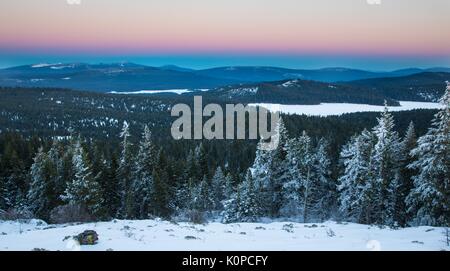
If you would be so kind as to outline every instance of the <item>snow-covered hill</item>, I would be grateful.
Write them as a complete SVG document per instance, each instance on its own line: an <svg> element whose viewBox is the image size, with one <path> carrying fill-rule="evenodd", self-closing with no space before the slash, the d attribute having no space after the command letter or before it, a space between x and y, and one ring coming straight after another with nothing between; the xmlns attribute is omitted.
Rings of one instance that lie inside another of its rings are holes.
<svg viewBox="0 0 450 271"><path fill-rule="evenodd" d="M444 240L444 229L435 227L419 227L399 229L381 228L373 226L350 223L329 222L313 224L308 224L288 222L254 223L238 223L224 224L215 222L204 225L200 225L188 223L175 223L158 220L115 220L108 222L91 223L72 225L48 225L38 219L25 223L6 221L0 222L0 250L31 250L37 248L51 250L201 250L236 250L240 251L251 250L436 250L449 249ZM70 237L80 233L86 230L95 230L99 236L98 244L91 246L80 246Z"/></svg>

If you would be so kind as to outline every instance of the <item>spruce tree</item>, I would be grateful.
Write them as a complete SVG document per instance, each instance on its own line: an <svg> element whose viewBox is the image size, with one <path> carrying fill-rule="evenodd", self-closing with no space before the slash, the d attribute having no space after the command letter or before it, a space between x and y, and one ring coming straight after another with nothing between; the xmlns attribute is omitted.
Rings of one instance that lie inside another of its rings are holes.
<svg viewBox="0 0 450 271"><path fill-rule="evenodd" d="M418 146L410 152L417 159L408 166L412 169L418 169L418 174L413 177L414 183L414 187L407 199L408 210L417 212L414 215L414 224L420 224L446 226L450 226L450 131L450 86L447 81L447 88L445 94L440 100L443 107L435 116L427 133L418 139Z"/></svg>
<svg viewBox="0 0 450 271"><path fill-rule="evenodd" d="M118 213L118 217L123 218L133 218L135 214L134 213L134 200L132 191L131 186L132 181L133 165L131 149L132 144L129 139L130 136L129 125L125 120L120 135L122 139L121 146L121 153L119 162L118 173L118 177L120 181L120 190L121 195L120 206Z"/></svg>
<svg viewBox="0 0 450 271"><path fill-rule="evenodd" d="M417 140L414 123L411 121L408 127L404 137L401 143L401 153L400 157L399 166L400 170L398 178L399 184L395 200L395 205L394 220L397 221L400 226L406 226L409 221L410 221L411 217L410 213L407 210L406 199L414 185L413 180L413 176L417 174L417 170L408 167L409 164L413 163L414 159L410 154L413 149L417 147Z"/></svg>
<svg viewBox="0 0 450 271"><path fill-rule="evenodd" d="M327 140L323 138L321 138L318 143L316 149L314 157L314 176L317 180L317 184L316 193L314 197L315 202L314 213L315 216L322 221L323 221L331 217L332 214L336 207L337 197L337 186L335 181L331 176L331 161L329 157L328 150L329 144Z"/></svg>
<svg viewBox="0 0 450 271"><path fill-rule="evenodd" d="M339 201L339 209L345 217L355 222L371 224L374 220L373 210L375 209L374 197L376 193L376 189L373 170L372 157L375 142L373 134L364 129L361 134L353 136L347 144L343 148L340 154L340 158L342 162L344 169L343 175L340 176L338 181Z"/></svg>
<svg viewBox="0 0 450 271"><path fill-rule="evenodd" d="M388 111L387 105L385 105L385 109L378 120L378 124L372 129L376 139L372 160L374 167L374 171L377 191L375 197L376 195L377 206L374 214L376 222L383 225L388 224L393 225L397 223L394 219L395 202L392 201L393 196L399 191L399 179L394 184L393 182L397 175L399 170L400 146L399 138L397 133L394 129L394 122L393 117Z"/></svg>
<svg viewBox="0 0 450 271"><path fill-rule="evenodd" d="M31 182L29 190L27 195L28 205L30 209L37 217L46 220L50 217L49 216L50 211L54 206L55 196L53 182L52 182L55 177L56 173L56 169L45 152L43 151L42 147L41 147L35 157L32 165L30 174L31 178Z"/></svg>
<svg viewBox="0 0 450 271"><path fill-rule="evenodd" d="M240 195L237 214L237 219L242 222L254 222L258 220L261 216L261 212L260 205L258 201L258 188L255 184L251 173L248 169L245 179L242 183L239 188L240 192L239 197Z"/></svg>
<svg viewBox="0 0 450 271"><path fill-rule="evenodd" d="M132 189L134 196L136 208L135 212L139 218L147 218L150 211L150 205L153 192L152 189L153 185L152 182L152 178L153 170L156 164L157 160L157 152L156 147L153 142L151 137L151 133L149 128L146 124L144 130L141 141L139 145L139 149L136 161L133 185Z"/></svg>
<svg viewBox="0 0 450 271"><path fill-rule="evenodd" d="M226 182L225 177L222 170L220 166L216 168L216 170L211 182L211 197L213 201L213 210L221 210L223 207L222 202L225 198L225 186Z"/></svg>
<svg viewBox="0 0 450 271"><path fill-rule="evenodd" d="M288 138L287 131L282 118L281 117L275 128L275 141L278 143L273 151L272 157L270 161L269 170L268 169L269 180L267 186L263 188L263 194L270 195L270 196L266 198L268 202L267 203L263 203L263 207L269 216L278 216L283 203L282 190L283 185L286 181L288 177L287 173L288 169L286 158L286 145Z"/></svg>
<svg viewBox="0 0 450 271"><path fill-rule="evenodd" d="M67 203L84 207L88 210L90 214L97 218L101 215L103 200L100 187L91 170L91 166L86 153L79 140L74 148L73 163L74 179L69 183L62 198Z"/></svg>

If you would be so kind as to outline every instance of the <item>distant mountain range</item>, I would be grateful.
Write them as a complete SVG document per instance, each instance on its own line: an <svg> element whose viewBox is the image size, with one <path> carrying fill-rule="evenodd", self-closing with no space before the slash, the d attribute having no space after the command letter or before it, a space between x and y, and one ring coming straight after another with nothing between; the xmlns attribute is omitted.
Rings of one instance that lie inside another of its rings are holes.
<svg viewBox="0 0 450 271"><path fill-rule="evenodd" d="M427 72L450 72L450 68L416 69L417 68L406 69L389 72L376 72L343 68L328 68L312 70L300 69L290 69L274 67L246 66L224 67L196 70L170 65L159 67L153 67L130 63L96 64L74 63L59 63L49 64L44 63L39 64L19 66L0 70L0 86L43 87L56 87L103 92L118 91L130 91L158 89L193 89L216 88L247 83L277 81L297 79L327 82L346 82L356 80L397 77Z"/></svg>

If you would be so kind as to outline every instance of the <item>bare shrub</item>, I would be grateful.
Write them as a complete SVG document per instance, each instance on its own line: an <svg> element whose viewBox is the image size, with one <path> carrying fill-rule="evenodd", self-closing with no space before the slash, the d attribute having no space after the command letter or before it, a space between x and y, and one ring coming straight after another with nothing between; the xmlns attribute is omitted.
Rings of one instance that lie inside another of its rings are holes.
<svg viewBox="0 0 450 271"><path fill-rule="evenodd" d="M34 217L32 213L28 210L23 208L20 209L16 208L11 208L7 210L0 210L0 220L26 220L31 219Z"/></svg>
<svg viewBox="0 0 450 271"><path fill-rule="evenodd" d="M189 220L191 223L198 224L205 224L206 222L206 220L203 212L195 210L191 210L190 212L189 210Z"/></svg>
<svg viewBox="0 0 450 271"><path fill-rule="evenodd" d="M53 209L50 213L50 222L53 223L59 224L77 222L89 222L94 221L93 217L89 213L86 208L80 205L67 204L65 205L59 206Z"/></svg>

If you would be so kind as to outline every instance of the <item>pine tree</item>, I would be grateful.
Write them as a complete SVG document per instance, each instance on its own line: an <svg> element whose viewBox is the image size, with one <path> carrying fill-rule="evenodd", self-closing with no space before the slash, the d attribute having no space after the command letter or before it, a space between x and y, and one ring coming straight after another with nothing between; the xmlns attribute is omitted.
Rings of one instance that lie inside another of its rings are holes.
<svg viewBox="0 0 450 271"><path fill-rule="evenodd" d="M147 125L144 128L144 132L139 146L139 150L136 161L134 178L133 187L132 187L135 200L136 209L135 212L139 218L147 218L151 210L150 205L153 192L152 189L153 185L152 182L152 178L153 170L156 164L157 160L157 151L155 146L151 138L151 134L150 130Z"/></svg>
<svg viewBox="0 0 450 271"><path fill-rule="evenodd" d="M34 163L32 164L30 173L31 177L31 182L29 190L27 195L28 205L31 211L39 218L47 220L49 217L49 213L52 208L55 207L55 196L53 182L52 182L55 177L56 173L56 169L45 152L43 151L42 146L38 152L34 159Z"/></svg>
<svg viewBox="0 0 450 271"><path fill-rule="evenodd" d="M224 199L227 200L231 199L234 194L236 191L232 174L229 172L228 172L225 178L224 196Z"/></svg>
<svg viewBox="0 0 450 271"><path fill-rule="evenodd" d="M376 139L376 143L374 149L372 161L373 161L375 178L377 190L376 197L378 204L374 213L376 222L383 225L388 224L393 225L397 223L394 219L395 202L391 201L393 194L397 193L399 182L398 180L394 183L398 186L394 186L392 182L397 175L399 168L398 169L401 148L398 135L394 128L394 122L393 117L388 111L387 105L385 105L385 109L380 118L378 118L378 125L372 129Z"/></svg>
<svg viewBox="0 0 450 271"><path fill-rule="evenodd" d="M372 160L374 145L374 135L365 129L360 135L355 135L350 140L342 149L340 156L344 169L343 175L338 180L339 184L338 188L339 194L340 211L349 219L359 223L373 223L374 197L376 190L373 169Z"/></svg>
<svg viewBox="0 0 450 271"><path fill-rule="evenodd" d="M195 153L195 157L197 162L198 168L198 174L200 174L196 177L200 180L206 175L209 180L209 176L210 177L207 154L205 147L203 143L199 143L201 144L196 148Z"/></svg>
<svg viewBox="0 0 450 271"><path fill-rule="evenodd" d="M129 128L129 124L125 121L124 121L122 130L119 136L122 138L121 147L122 148L119 162L118 173L118 177L120 181L120 185L121 201L119 210L117 215L121 218L133 218L135 214L134 213L134 200L132 191L131 187L133 167L131 148L132 144L129 140L130 134Z"/></svg>
<svg viewBox="0 0 450 271"><path fill-rule="evenodd" d="M104 169L106 170L105 182L100 184L102 188L102 193L104 196L104 205L109 217L115 217L119 209L121 201L121 194L119 190L120 188L120 181L118 175L118 163L117 158L114 154L109 161L105 161Z"/></svg>
<svg viewBox="0 0 450 271"><path fill-rule="evenodd" d="M225 198L225 186L226 182L225 177L221 168L222 167L217 167L217 168L211 182L211 197L213 201L213 210L221 210L223 207L222 202Z"/></svg>
<svg viewBox="0 0 450 271"><path fill-rule="evenodd" d="M160 176L160 172L155 168L152 175L152 183L153 185L152 189L154 192L151 202L151 204L153 211L152 213L158 216L164 217L168 217L171 211L169 205L169 200L170 202L167 184Z"/></svg>
<svg viewBox="0 0 450 271"><path fill-rule="evenodd" d="M239 221L246 222L254 222L258 220L261 215L260 205L258 201L258 187L255 186L251 172L248 170L245 179L242 183L239 188L240 192L240 201L238 205L238 211L237 217Z"/></svg>
<svg viewBox="0 0 450 271"><path fill-rule="evenodd" d="M304 130L301 137L289 140L286 146L287 152L286 160L290 163L289 180L283 184L283 203L282 214L288 216L296 216L301 214L304 222L307 222L314 214L318 200L318 196L319 182L322 181L316 171L315 164L316 157L313 152L311 139Z"/></svg>
<svg viewBox="0 0 450 271"><path fill-rule="evenodd" d="M72 176L69 177L68 171L66 167L71 168L72 166L71 161L72 159L71 154L68 150L66 153L61 143L56 140L54 140L50 149L47 154L49 161L53 166L55 171L53 178L50 180L53 188L54 198L51 207L52 208L62 204L62 202L59 196L63 194L66 188L67 184L67 180L71 180ZM70 161L68 162L64 159L68 159L70 156Z"/></svg>
<svg viewBox="0 0 450 271"><path fill-rule="evenodd" d="M256 151L255 159L253 164L250 170L252 174L254 181L261 189L259 196L259 201L261 204L262 213L269 215L272 211L273 198L273 194L270 175L270 168L272 161L272 157L274 152L266 149L262 147L265 141L262 137L257 146ZM231 196L230 191L230 184L227 195L228 193L228 198ZM230 175L230 179L227 183L231 184L232 179Z"/></svg>
<svg viewBox="0 0 450 271"><path fill-rule="evenodd" d="M418 211L414 215L415 224L420 224L450 226L450 126L450 86L447 81L447 89L440 101L444 107L435 115L427 134L418 139L418 146L410 152L417 160L411 163L409 167L418 170L418 174L413 177L414 183L414 187L407 199L408 211Z"/></svg>
<svg viewBox="0 0 450 271"><path fill-rule="evenodd" d="M262 202L264 210L267 215L273 216L277 216L279 215L283 200L282 193L282 188L288 177L287 175L288 169L286 158L286 145L288 138L287 131L282 118L280 118L275 130L275 138L278 143L276 147L273 151L272 157L270 161L269 170L269 182L266 187L263 187L262 195L267 195L267 202L263 203Z"/></svg>
<svg viewBox="0 0 450 271"><path fill-rule="evenodd" d="M205 175L202 180L196 187L194 191L193 199L192 203L192 207L196 210L203 212L207 211L211 211L213 206L214 206L214 201L212 197L207 176Z"/></svg>
<svg viewBox="0 0 450 271"><path fill-rule="evenodd" d="M316 217L323 221L331 217L332 213L336 209L337 195L337 186L335 181L331 177L331 163L328 152L328 148L329 144L325 138L321 138L318 143L314 157L314 177L317 178L317 184L316 193L314 197L315 203L315 207L314 212Z"/></svg>
<svg viewBox="0 0 450 271"><path fill-rule="evenodd" d="M401 143L401 153L400 157L399 166L400 170L398 178L399 183L398 188L396 195L395 202L395 207L394 220L397 221L400 226L406 226L411 219L411 215L407 212L406 199L414 185L413 182L413 176L417 174L417 170L408 167L409 164L413 163L414 159L410 154L413 149L417 147L417 139L415 131L414 123L411 121L408 127L403 140Z"/></svg>
<svg viewBox="0 0 450 271"><path fill-rule="evenodd" d="M87 208L91 215L97 217L101 214L101 210L103 202L100 185L99 185L92 172L90 163L87 158L87 155L82 146L80 140L76 144L74 149L73 162L74 179L69 183L62 198L66 202L73 205L78 205Z"/></svg>

